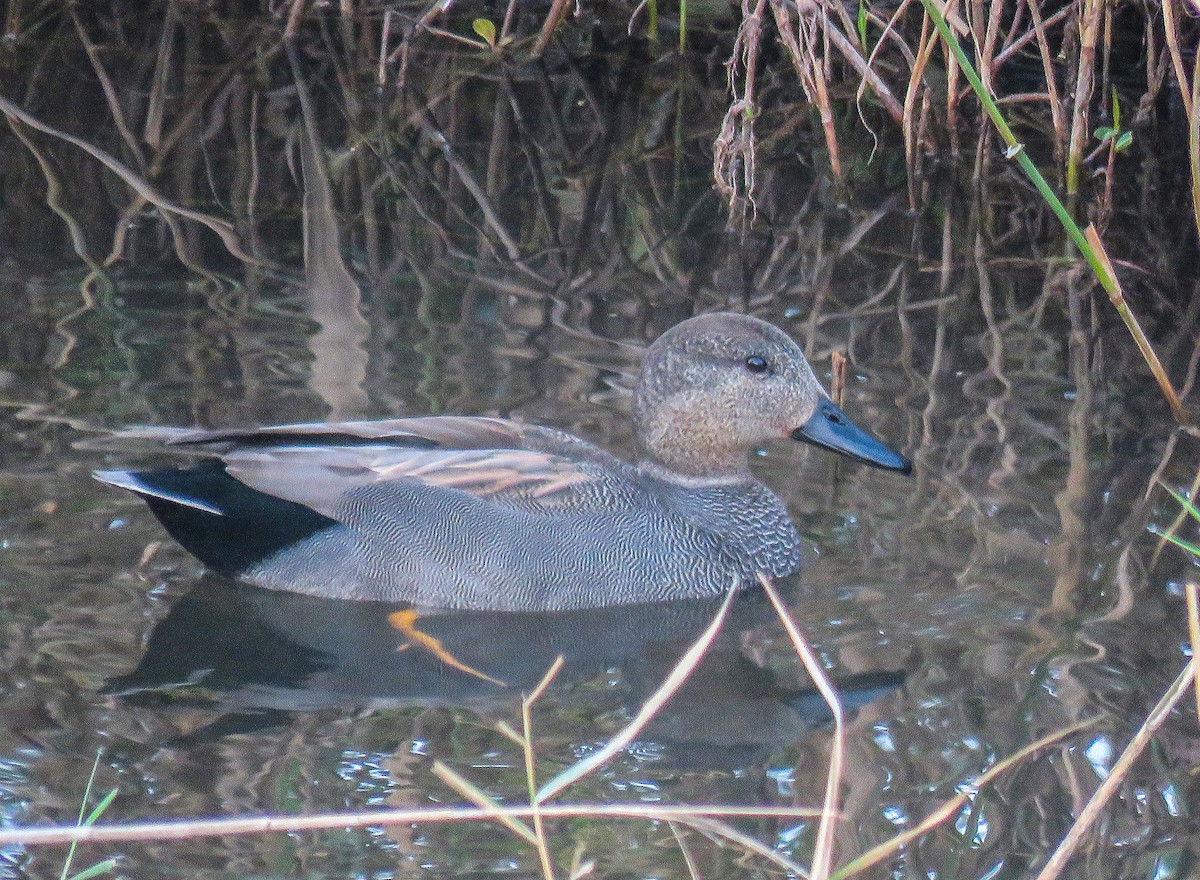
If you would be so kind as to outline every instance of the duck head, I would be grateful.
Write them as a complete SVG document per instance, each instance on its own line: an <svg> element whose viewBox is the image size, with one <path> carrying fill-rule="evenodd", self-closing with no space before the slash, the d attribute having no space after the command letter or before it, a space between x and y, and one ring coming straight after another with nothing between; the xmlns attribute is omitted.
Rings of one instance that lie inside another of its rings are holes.
<svg viewBox="0 0 1200 880"><path fill-rule="evenodd" d="M691 318L671 328L651 345L645 358L635 393L633 416L643 462L676 478L692 481L747 479L749 452L768 441L786 438L808 442L875 467L909 474L912 464L854 424L828 397L798 345L778 327L753 317L728 313L714 313Z"/></svg>

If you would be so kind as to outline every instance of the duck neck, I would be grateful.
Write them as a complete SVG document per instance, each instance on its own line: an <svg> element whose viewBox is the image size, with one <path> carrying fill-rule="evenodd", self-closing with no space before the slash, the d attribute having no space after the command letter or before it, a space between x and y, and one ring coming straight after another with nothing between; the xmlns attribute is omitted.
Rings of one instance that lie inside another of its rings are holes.
<svg viewBox="0 0 1200 880"><path fill-rule="evenodd" d="M638 463L639 471L659 479L682 485L696 487L729 485L755 481L749 469L745 452L740 450L732 451L727 455L715 455L713 450L697 451L691 455L674 454L666 456L657 455L651 450L643 448Z"/></svg>
<svg viewBox="0 0 1200 880"><path fill-rule="evenodd" d="M751 480L746 447L732 441L726 432L714 429L712 414L707 407L689 406L677 408L664 406L651 413L636 409L634 413L639 441L639 467L664 479L700 485L708 483L725 484Z"/></svg>

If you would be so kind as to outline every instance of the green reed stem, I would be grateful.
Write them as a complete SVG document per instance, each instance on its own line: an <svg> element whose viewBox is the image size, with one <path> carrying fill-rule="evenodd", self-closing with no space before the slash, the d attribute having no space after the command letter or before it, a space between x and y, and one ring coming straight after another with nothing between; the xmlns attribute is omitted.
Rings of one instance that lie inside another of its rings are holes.
<svg viewBox="0 0 1200 880"><path fill-rule="evenodd" d="M1018 141L991 95L983 84L972 63L954 35L934 0L921 0L922 4L957 61L988 115L1006 144L1005 158L1015 159L1047 202L1087 261L1107 292L1110 284L1103 264L1061 201L1024 150L1024 145Z"/></svg>
<svg viewBox="0 0 1200 880"><path fill-rule="evenodd" d="M1160 361L1124 298L1119 282L1095 230L1089 227L1089 235L1084 233L1028 155L1008 125L995 101L979 77L972 63L949 27L935 0L921 0L923 7L952 53L1006 146L1005 157L1016 161L1043 197L1083 256L1128 329L1169 404L1177 423L1189 424L1191 419L1183 408Z"/></svg>

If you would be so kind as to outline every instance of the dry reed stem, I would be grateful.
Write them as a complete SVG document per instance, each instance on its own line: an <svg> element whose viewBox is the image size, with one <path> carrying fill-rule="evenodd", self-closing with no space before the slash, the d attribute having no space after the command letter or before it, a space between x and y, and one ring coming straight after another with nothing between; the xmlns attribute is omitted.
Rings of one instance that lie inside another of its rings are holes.
<svg viewBox="0 0 1200 880"><path fill-rule="evenodd" d="M487 818L496 820L526 842L536 848L540 848L537 833L518 818L504 813L502 807L489 795L469 780L439 760L434 760L431 770L434 776L485 813ZM540 814L535 811L531 816L536 819Z"/></svg>
<svg viewBox="0 0 1200 880"><path fill-rule="evenodd" d="M1110 300L1129 331L1168 403L1175 421L1182 425L1190 424L1191 420L1183 406L1161 362L1135 316L1124 299L1122 289L1100 237L1094 226L1090 224L1084 232L1086 238L1107 277L1099 279L1108 294ZM1200 54L1197 59L1200 66Z"/></svg>
<svg viewBox="0 0 1200 880"><path fill-rule="evenodd" d="M816 37L815 13L799 8L794 30L789 7L778 0L771 0L771 9L780 38L785 46L806 97L817 107L828 152L831 170L838 181L843 178L838 143L826 81L824 65L817 57L814 45ZM822 31L827 35L836 29L821 12Z"/></svg>
<svg viewBox="0 0 1200 880"><path fill-rule="evenodd" d="M579 880L590 875L594 872L596 865L595 861L591 859L586 860L582 860L583 844L581 843L577 845L572 857L572 862L568 874L568 880Z"/></svg>
<svg viewBox="0 0 1200 880"><path fill-rule="evenodd" d="M1134 762L1143 752L1154 734L1162 725L1199 674L1197 657L1193 656L1160 699L1083 809L1063 840L1037 876L1036 880L1057 880L1081 841L1090 830L1108 801L1115 795L1117 789L1124 781Z"/></svg>
<svg viewBox="0 0 1200 880"><path fill-rule="evenodd" d="M515 16L517 5L517 0L509 0L498 39L498 45L503 46L507 43L510 38L511 31Z"/></svg>
<svg viewBox="0 0 1200 880"><path fill-rule="evenodd" d="M947 47L945 51L946 97L946 129L949 134L952 155L958 157L960 149L960 134L958 118L958 106L960 98L959 80L961 73L961 68L957 60ZM922 98L928 101L929 91L927 87ZM946 11L950 11L948 3Z"/></svg>
<svg viewBox="0 0 1200 880"><path fill-rule="evenodd" d="M1080 43L1071 128L1068 147L1066 190L1069 197L1078 194L1079 171L1084 149L1088 136L1088 106L1093 92L1094 78L1095 50L1102 13L1105 5L1104 0L1084 0L1080 24Z"/></svg>
<svg viewBox="0 0 1200 880"><path fill-rule="evenodd" d="M293 0L287 18L285 29L282 35L282 40L286 41L295 37L298 32L303 10L305 4L305 0Z"/></svg>
<svg viewBox="0 0 1200 880"><path fill-rule="evenodd" d="M1189 92L1185 70L1179 43L1179 35L1178 24L1175 18L1174 3L1167 0L1161 4L1163 17L1166 43L1186 113L1190 121L1193 117L1193 111L1196 101L1194 93L1194 79L1192 92Z"/></svg>
<svg viewBox="0 0 1200 880"><path fill-rule="evenodd" d="M701 660L722 626L733 598L737 591L736 579L726 594L712 622L683 655L664 681L646 701L633 719L602 748L558 774L537 791L534 799L537 804L543 803L605 763L631 743L683 683Z"/></svg>
<svg viewBox="0 0 1200 880"><path fill-rule="evenodd" d="M842 408L844 401L844 393L846 382L846 373L847 357L842 352L834 350L831 354L831 369L832 373L830 395L836 405ZM897 266L897 271L902 267ZM897 277L894 272L893 278Z"/></svg>
<svg viewBox="0 0 1200 880"><path fill-rule="evenodd" d="M1196 112L1200 105L1200 52L1198 52L1195 59L1192 78L1191 99L1188 105L1187 116L1189 125L1188 136L1188 148L1194 220L1196 224L1198 237L1200 234L1200 112ZM1181 80L1181 89L1186 90L1185 82ZM1170 6L1170 0L1166 0L1165 6Z"/></svg>
<svg viewBox="0 0 1200 880"><path fill-rule="evenodd" d="M975 11L986 22L985 33L982 46L977 39L975 43L977 50L977 68L984 83L989 93L995 93L994 83L996 44L999 37L999 26L1003 17L1002 0L992 0L989 12L985 15L983 11L982 0L978 0ZM975 27L975 19L971 24Z"/></svg>
<svg viewBox="0 0 1200 880"><path fill-rule="evenodd" d="M387 80L387 65L388 57L387 46L390 41L392 17L396 14L395 10L389 9L384 12L381 31L377 63L376 86L381 89L385 87Z"/></svg>
<svg viewBox="0 0 1200 880"><path fill-rule="evenodd" d="M673 822L667 822L668 826L676 842L688 870L688 874L691 880L701 880L698 866L685 838L680 831L677 823Z"/></svg>
<svg viewBox="0 0 1200 880"><path fill-rule="evenodd" d="M1026 746L989 768L954 796L934 810L931 814L915 826L868 851L834 873L832 880L850 877L884 861L902 849L905 845L952 818L983 788L1026 757L1091 725L1098 719L1090 718L1056 731Z"/></svg>
<svg viewBox="0 0 1200 880"><path fill-rule="evenodd" d="M532 718L532 707L549 686L564 665L564 657L560 654L531 693L523 697L521 708L523 735L522 745L530 805L536 809L533 815L535 842L539 860L545 880L554 880L554 872L541 814L537 811L538 803L536 795L537 790Z"/></svg>
<svg viewBox="0 0 1200 880"><path fill-rule="evenodd" d="M1192 657L1200 657L1200 599L1198 595L1200 588L1196 582L1192 581L1185 584L1185 596L1189 637ZM1193 695L1195 699L1198 725L1200 725L1200 664L1193 664Z"/></svg>
<svg viewBox="0 0 1200 880"><path fill-rule="evenodd" d="M557 25L563 16L571 0L553 0L551 8L544 22L532 52L534 58L541 57Z"/></svg>
<svg viewBox="0 0 1200 880"><path fill-rule="evenodd" d="M1005 46L995 59L996 69L1002 66L1031 40L1038 39L1040 43L1044 42L1046 31L1059 23L1074 11L1074 6L1068 5L1046 18L1041 18L1041 10L1036 4L1030 3L1029 7L1034 25L1032 29ZM1048 46L1042 49L1044 62L1046 58L1052 58Z"/></svg>
<svg viewBox="0 0 1200 880"><path fill-rule="evenodd" d="M730 208L730 220L743 226L754 209L753 192L755 173L755 154L754 123L756 113L755 94L758 57L762 32L762 17L768 0L742 0L742 17L727 67L729 90L732 97L713 147L714 164L713 171L716 186ZM740 96L738 86L739 71L743 80Z"/></svg>
<svg viewBox="0 0 1200 880"><path fill-rule="evenodd" d="M822 4L820 8L820 27L816 25L817 16L813 14L805 15L804 9L798 6L797 33L812 76L816 103L829 156L830 168L835 178L841 182L843 176L838 141L827 83L829 76L829 35L838 29L829 21L826 5ZM818 36L818 32L824 36L822 57L818 58L815 46ZM772 5L775 9L783 8L783 0L773 0ZM845 17L845 10L839 1L836 6Z"/></svg>
<svg viewBox="0 0 1200 880"><path fill-rule="evenodd" d="M825 794L813 857L812 876L815 880L826 880L830 875L832 865L835 824L837 818L845 750L845 731L844 712L838 693L829 679L818 656L800 631L770 579L759 572L758 580L769 598L797 654L831 712L834 724L834 734L831 742Z"/></svg>
<svg viewBox="0 0 1200 880"><path fill-rule="evenodd" d="M900 4L883 25L882 33L868 57L862 63L862 68L856 67L862 79L856 92L856 104L860 105L867 83L870 83L889 114L897 125L902 126L904 119L904 106L897 99L875 71L873 65L887 40L894 39L900 48L911 69L915 61L903 39L896 34L894 27L914 0L901 0ZM856 50L850 61L861 57ZM860 106L859 113L861 120L862 114Z"/></svg>
<svg viewBox="0 0 1200 880"><path fill-rule="evenodd" d="M930 29L930 20L927 14L922 15L922 29L904 100L904 114L902 128L904 143L910 209L917 210L920 204L916 188L918 177L918 139L915 122L915 118L918 102L925 93L921 86L925 70L935 50L938 41ZM953 57L947 63L953 63Z"/></svg>
<svg viewBox="0 0 1200 880"><path fill-rule="evenodd" d="M498 821L501 817L532 818L535 807L523 806L416 808L348 813L330 813L308 816L286 815L178 820L83 826L70 825L33 828L0 828L0 846L29 846L54 844L164 841L277 832L296 832L420 823L437 823L467 821ZM631 803L622 804L542 804L535 809L545 818L615 818L635 820L676 821L695 827L698 817L735 819L742 818L814 819L821 812L814 808L805 808L751 805L660 805Z"/></svg>

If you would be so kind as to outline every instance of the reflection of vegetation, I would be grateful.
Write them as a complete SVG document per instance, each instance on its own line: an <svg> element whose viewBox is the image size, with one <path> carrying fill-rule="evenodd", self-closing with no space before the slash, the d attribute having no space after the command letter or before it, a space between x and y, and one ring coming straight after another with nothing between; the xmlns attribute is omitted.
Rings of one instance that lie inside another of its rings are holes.
<svg viewBox="0 0 1200 880"><path fill-rule="evenodd" d="M1097 280L1104 289L1129 330L1168 402L1177 421L1185 424L1189 419L1158 357L1126 302L1117 275L1094 227L1084 233L1018 141L933 0L922 0L923 5L967 77L972 87L1006 144L1005 157L1015 159L1059 220L1090 266ZM1119 107L1114 90L1113 107L1114 126L1119 127ZM1113 156L1123 137L1115 137L1115 129L1110 129L1108 136L1113 139Z"/></svg>
<svg viewBox="0 0 1200 880"><path fill-rule="evenodd" d="M601 224L624 229L635 264L683 280L688 266L703 269L712 248L695 247L697 212L715 212L704 171L716 140L717 181L734 206L772 224L830 174L848 189L875 186L896 156L903 153L910 207L918 208L939 153L965 157L968 138L979 137L981 182L1013 191L989 156L987 130L968 125L957 62L935 69L940 44L915 5L861 4L853 21L844 9L766 0L747 5L738 35L707 6L692 4L689 50L622 36L627 22L615 16L590 28L568 16L536 58L545 21L519 3L502 21L411 2L380 12L344 4L339 13L292 2L286 20L221 13L206 7L163 0L132 17L125 6L39 4L33 17L10 14L9 95L29 117L93 145L88 157L8 117L22 154L37 161L5 175L23 203L53 211L23 231L41 249L63 242L94 267L172 256L197 273L224 274L222 249L250 266L293 265L296 258L271 232L299 224L296 150L301 129L318 133L355 270L376 284L454 257L488 253L516 265L540 287L596 263L592 232ZM1135 36L1144 31L1174 59L1194 22L1121 10L1120 29L1088 2L1081 40L1064 9L1046 17L1032 4L984 21L952 16L960 37L976 34L975 60L987 89L1010 83L1021 91L999 100L1019 110L1044 105L1049 117L1020 116L1027 148L1070 158L1070 193L1078 191L1085 158L1074 129L1094 117L1103 124L1118 90L1149 127L1181 65L1157 57L1147 60L1160 74L1139 88L1121 72L1138 59ZM111 201L72 191L66 180L112 181L95 163L120 176L132 195L113 189ZM1179 149L1188 129L1159 126L1154 135L1170 149ZM732 53L733 104L715 54ZM1186 198L1186 192L1148 179L1131 183ZM1103 66L1102 89L1093 88L1092 65ZM1071 127L1063 109L1075 83ZM50 197L27 191L40 182ZM1113 137L1115 150L1133 132ZM301 47L292 63L286 44Z"/></svg>

